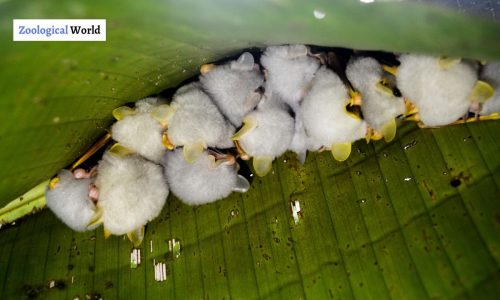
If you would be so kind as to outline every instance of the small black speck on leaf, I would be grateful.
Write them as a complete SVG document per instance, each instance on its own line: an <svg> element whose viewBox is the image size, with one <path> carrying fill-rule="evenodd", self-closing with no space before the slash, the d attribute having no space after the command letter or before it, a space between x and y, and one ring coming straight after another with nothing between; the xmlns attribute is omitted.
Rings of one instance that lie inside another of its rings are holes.
<svg viewBox="0 0 500 300"><path fill-rule="evenodd" d="M461 185L461 181L460 178L455 178L457 177L451 179L453 180L450 181L450 185L455 188L456 188Z"/></svg>

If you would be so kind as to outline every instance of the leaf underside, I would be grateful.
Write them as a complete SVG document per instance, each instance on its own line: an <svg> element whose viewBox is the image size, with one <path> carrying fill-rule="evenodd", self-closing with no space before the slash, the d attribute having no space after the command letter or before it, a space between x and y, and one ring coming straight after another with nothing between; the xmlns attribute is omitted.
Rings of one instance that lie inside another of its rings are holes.
<svg viewBox="0 0 500 300"><path fill-rule="evenodd" d="M136 269L130 269L131 242L118 236L104 240L102 229L86 233L75 233L67 228L48 211L29 217L19 225L0 231L0 264L4 270L0 288L2 298L18 298L28 290L42 286L39 295L52 299L70 299L87 294L97 294L109 299L117 299L125 296L140 299L161 297L228 299L284 298L339 299L399 299L454 298L493 299L500 291L500 242L498 238L500 230L500 163L497 154L500 149L500 123L495 121L439 129L423 130L410 123L400 128L397 140L389 144L382 142L367 145L363 142L354 143L352 156L344 163L335 162L329 152L309 155L303 167L291 153L278 159L267 177L256 178L247 194L235 193L225 200L196 208L184 205L172 196L160 216L149 225L142 246L142 264ZM162 283L154 282L153 262L167 261L168 279ZM168 253L168 239L180 239L182 248L181 256L173 261ZM299 200L302 214L296 226L293 221L289 202ZM52 280L65 282L65 289L42 287Z"/></svg>
<svg viewBox="0 0 500 300"><path fill-rule="evenodd" d="M493 121L436 129L419 129L413 124L405 124L391 143L354 143L351 157L344 163L334 162L330 153L310 154L302 167L291 153L279 158L267 177L255 178L248 193L233 195L222 201L196 208L185 206L171 196L161 215L148 226L142 247L142 264L136 269L130 269L131 244L124 238L114 237L104 240L102 229L85 233L72 232L46 210L0 231L0 299L16 299L30 297L61 299L99 295L106 299L219 298L346 299L396 299L455 298L492 299L500 293L500 156L500 122ZM122 1L119 8L114 1L7 1L0 2L0 207L71 163L100 137L112 122L112 109L176 85L197 73L200 65L233 55L244 48L269 44L295 43L442 54L455 57L500 58L500 24L414 3L382 1L366 5L356 1L259 1L199 0L173 1ZM106 43L12 43L11 38L12 18L106 18L108 27ZM167 281L160 283L154 281L153 262L167 261ZM167 253L170 238L181 240L181 256L173 261ZM300 201L301 213L297 226L291 216L290 201ZM326 15L323 19L315 19L312 12L317 9Z"/></svg>

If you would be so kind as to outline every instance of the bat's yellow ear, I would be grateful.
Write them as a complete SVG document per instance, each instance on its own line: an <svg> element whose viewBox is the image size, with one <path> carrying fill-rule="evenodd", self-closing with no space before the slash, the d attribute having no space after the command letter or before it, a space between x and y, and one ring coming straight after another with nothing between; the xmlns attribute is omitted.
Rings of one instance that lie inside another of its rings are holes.
<svg viewBox="0 0 500 300"><path fill-rule="evenodd" d="M344 161L350 156L351 150L351 143L347 142L348 143L341 143L333 144L331 147L331 152L334 158L338 161Z"/></svg>
<svg viewBox="0 0 500 300"><path fill-rule="evenodd" d="M130 149L125 147L118 143L115 143L108 151L109 153L119 157L124 157L126 156L134 153L134 151Z"/></svg>
<svg viewBox="0 0 500 300"><path fill-rule="evenodd" d="M106 239L108 238L112 235L110 231L104 227L103 230L105 240Z"/></svg>
<svg viewBox="0 0 500 300"><path fill-rule="evenodd" d="M484 81L478 80L472 90L469 96L469 100L472 102L480 103L484 103L492 98L494 94L494 88L488 83Z"/></svg>
<svg viewBox="0 0 500 300"><path fill-rule="evenodd" d="M112 115L113 115L115 119L119 121L130 115L131 115L135 114L135 110L129 107L125 106L122 106L117 108L112 111Z"/></svg>
<svg viewBox="0 0 500 300"><path fill-rule="evenodd" d="M455 58L443 56L438 59L438 64L441 69L446 70L460 63L461 59L459 58Z"/></svg>
<svg viewBox="0 0 500 300"><path fill-rule="evenodd" d="M145 227L143 226L141 226L141 227L131 232L127 233L127 236L129 240L133 243L134 247L139 247L143 240L145 231Z"/></svg>
<svg viewBox="0 0 500 300"><path fill-rule="evenodd" d="M381 132L386 142L389 142L393 140L396 134L397 127L396 122L397 121L393 118L382 127Z"/></svg>
<svg viewBox="0 0 500 300"><path fill-rule="evenodd" d="M240 140L243 136L247 134L257 127L257 121L253 118L246 117L243 121L244 124L239 131L235 133L232 137L232 140L235 141Z"/></svg>
<svg viewBox="0 0 500 300"><path fill-rule="evenodd" d="M257 175L261 177L265 176L271 169L272 165L273 158L271 157L266 156L262 156L260 157L253 157L253 166Z"/></svg>
<svg viewBox="0 0 500 300"><path fill-rule="evenodd" d="M194 163L202 154L205 148L205 143L204 143L200 141L196 143L188 145L184 145L183 150L183 154L186 161L190 163Z"/></svg>
<svg viewBox="0 0 500 300"><path fill-rule="evenodd" d="M166 104L162 104L154 108L151 113L152 117L160 123L163 127L167 127L170 120L174 114L175 111L173 107Z"/></svg>
<svg viewBox="0 0 500 300"><path fill-rule="evenodd" d="M102 208L99 207L98 206L93 215L90 219L87 225L87 227L91 227L99 225L103 223L103 212Z"/></svg>

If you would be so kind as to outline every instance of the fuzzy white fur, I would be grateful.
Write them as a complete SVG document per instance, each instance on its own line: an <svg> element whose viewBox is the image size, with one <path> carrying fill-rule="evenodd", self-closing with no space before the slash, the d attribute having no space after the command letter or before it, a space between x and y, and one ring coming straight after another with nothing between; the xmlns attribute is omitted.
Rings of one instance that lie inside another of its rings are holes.
<svg viewBox="0 0 500 300"><path fill-rule="evenodd" d="M250 53L244 53L239 59L228 64L216 67L207 73L200 76L200 81L204 88L212 98L214 102L225 116L233 125L237 127L241 126L242 122L244 116L256 107L261 96L256 90L263 84L263 77L258 68L254 68L252 62L251 66L239 62L244 55L252 57Z"/></svg>
<svg viewBox="0 0 500 300"><path fill-rule="evenodd" d="M319 67L319 61L316 59L307 55L307 48L303 45L287 45L285 46L272 46L267 48L261 58L261 64L267 71L267 76L266 91L271 91L278 94L282 99L292 107L294 107L300 102L307 92L310 87L311 81Z"/></svg>
<svg viewBox="0 0 500 300"><path fill-rule="evenodd" d="M162 136L163 130L161 124L150 115L151 111L156 105L160 104L156 98L147 98L136 102L136 113L126 117L121 120L116 122L112 127L112 138L122 145L136 152L149 160L156 162L160 161L165 151L165 148L162 143Z"/></svg>
<svg viewBox="0 0 500 300"><path fill-rule="evenodd" d="M105 153L98 166L98 175L95 183L99 191L99 196L98 207L103 210L103 224L105 228L115 235L120 235L134 231L153 219L160 213L162 208L166 201L169 191L164 178L162 167L135 155L120 157L107 153Z"/></svg>
<svg viewBox="0 0 500 300"><path fill-rule="evenodd" d="M297 154L298 158L301 163L304 163L306 158L307 152L310 146L309 143L309 138L305 130L303 116L303 109L301 105L297 105L293 108L294 116L294 130L293 137L288 149L292 151Z"/></svg>
<svg viewBox="0 0 500 300"><path fill-rule="evenodd" d="M493 97L484 104L481 111L481 115L488 115L494 113L500 113L500 62L491 62L484 66L481 75L481 79L491 84L494 89L494 93Z"/></svg>
<svg viewBox="0 0 500 300"><path fill-rule="evenodd" d="M184 158L182 149L177 149L166 153L162 163L164 167L166 179L173 194L183 202L189 205L200 205L213 202L226 197L237 187L237 171L235 165L220 164L219 166L215 167L207 152L205 150L201 157L193 163L186 162Z"/></svg>
<svg viewBox="0 0 500 300"><path fill-rule="evenodd" d="M461 62L447 69L443 69L439 66L437 57L410 54L408 55L401 55L399 59L401 63L398 69L397 78L397 85L404 97L409 98L417 107L419 111L421 121L426 125L431 126L440 126L449 124L466 115L470 106L469 95L477 80L476 70L471 66L463 62Z"/></svg>
<svg viewBox="0 0 500 300"><path fill-rule="evenodd" d="M231 137L234 133L235 128L225 120L224 116L219 111L208 96L201 89L199 83L193 83L179 89L175 95L171 104L175 111L169 123L168 134L169 140L176 146L192 145L201 141L205 143L207 147L228 148L233 147L233 143Z"/></svg>
<svg viewBox="0 0 500 300"><path fill-rule="evenodd" d="M381 80L383 72L381 65L374 58L360 58L349 61L346 70L346 74L349 80L356 90L360 92L362 96L362 103L361 108L364 120L373 128L380 131L385 124L396 117L404 113L405 109L403 98L386 94L376 89L377 83Z"/></svg>
<svg viewBox="0 0 500 300"><path fill-rule="evenodd" d="M254 129L242 136L239 142L247 154L253 157L258 156L263 156L276 157L284 153L288 148L292 140L294 132L294 120L288 112L286 107L278 100L269 96L265 96L257 108L257 109L247 115L247 118L254 119L257 125Z"/></svg>
<svg viewBox="0 0 500 300"><path fill-rule="evenodd" d="M365 121L352 117L346 113L345 108L349 98L347 89L338 76L332 71L322 67L316 74L312 87L308 95L304 99L302 104L305 129L311 140L311 150L316 150L320 146L330 147L334 144L348 142L352 142L365 137L367 126Z"/></svg>
<svg viewBox="0 0 500 300"><path fill-rule="evenodd" d="M90 184L92 183L92 179L76 179L70 171L66 170L62 170L58 173L59 181L57 185L54 189L47 189L45 194L46 198L47 207L51 209L57 217L61 219L67 226L74 230L79 232L93 229L98 226L95 226L87 228L87 226L95 212L95 205L89 197Z"/></svg>

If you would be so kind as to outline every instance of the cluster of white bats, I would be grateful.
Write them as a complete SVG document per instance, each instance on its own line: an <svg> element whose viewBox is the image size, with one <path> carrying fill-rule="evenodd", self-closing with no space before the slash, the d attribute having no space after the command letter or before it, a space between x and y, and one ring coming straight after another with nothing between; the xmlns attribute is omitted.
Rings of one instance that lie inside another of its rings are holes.
<svg viewBox="0 0 500 300"><path fill-rule="evenodd" d="M112 127L110 135L115 142L105 153L97 165L89 170L73 168L61 171L52 179L46 192L47 205L63 222L76 231L92 230L103 223L105 236L126 234L135 245L140 244L144 235L144 226L160 213L170 191L182 201L190 205L200 205L224 198L234 191L246 192L250 185L246 178L238 174L239 166L236 159L252 160L254 170L257 175L264 176L270 171L273 160L289 150L296 153L301 162L305 161L307 152L329 150L336 160L343 161L349 157L352 143L360 139L390 141L395 137L398 119L417 121L423 127L435 127L478 120L497 118L500 111L500 76L500 63L481 63L477 61L409 54L396 55L397 65L386 65L373 57L356 54L351 56L343 68L333 67L329 54L312 52L305 44L266 47L257 64L252 54L245 52L236 60L220 65L202 65L199 80L179 88L171 99L152 97L138 101L133 108L125 106L114 109L113 114L117 121Z"/></svg>

